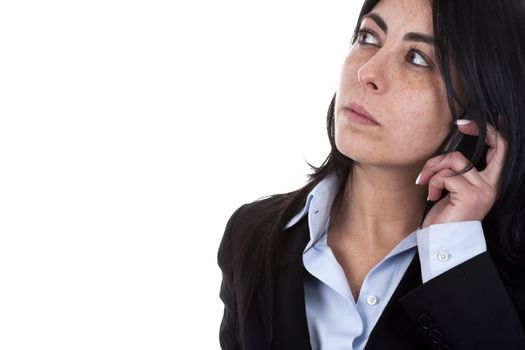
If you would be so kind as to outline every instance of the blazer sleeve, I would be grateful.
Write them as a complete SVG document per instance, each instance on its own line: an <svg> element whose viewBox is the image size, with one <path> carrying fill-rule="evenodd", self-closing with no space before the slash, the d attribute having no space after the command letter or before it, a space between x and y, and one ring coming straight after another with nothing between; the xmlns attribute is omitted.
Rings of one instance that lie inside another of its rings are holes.
<svg viewBox="0 0 525 350"><path fill-rule="evenodd" d="M238 324L236 300L234 288L233 271L232 263L233 259L231 244L232 244L232 233L235 222L239 212L243 206L240 206L232 215L228 221L218 251L218 264L222 273L222 280L219 295L224 304L224 310L222 320L220 325L219 338L221 349L236 350L241 348L238 339Z"/></svg>
<svg viewBox="0 0 525 350"><path fill-rule="evenodd" d="M518 314L488 252L483 252L424 283L398 300L432 349L448 350L475 349L479 350L490 349L525 349L525 338Z"/></svg>

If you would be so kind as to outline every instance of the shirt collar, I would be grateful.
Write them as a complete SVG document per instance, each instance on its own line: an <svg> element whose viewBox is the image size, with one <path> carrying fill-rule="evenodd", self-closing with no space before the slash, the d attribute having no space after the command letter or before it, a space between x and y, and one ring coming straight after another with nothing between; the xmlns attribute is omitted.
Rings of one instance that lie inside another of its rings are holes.
<svg viewBox="0 0 525 350"><path fill-rule="evenodd" d="M305 206L291 219L285 227L285 230L299 222L304 216L308 214L310 233L310 239L315 240L321 233L328 220L333 202L338 192L338 179L335 173L331 173L320 181L308 194Z"/></svg>
<svg viewBox="0 0 525 350"><path fill-rule="evenodd" d="M309 193L307 197L306 203L302 209L288 222L284 229L286 230L301 220L304 216L308 214L308 220L310 235L310 241L307 246L307 248L313 244L325 231L329 222L331 208L339 190L338 183L338 179L335 173L331 173L320 181ZM417 241L416 230L402 240L384 259L393 256L417 246ZM326 238L319 240L320 245L326 245Z"/></svg>

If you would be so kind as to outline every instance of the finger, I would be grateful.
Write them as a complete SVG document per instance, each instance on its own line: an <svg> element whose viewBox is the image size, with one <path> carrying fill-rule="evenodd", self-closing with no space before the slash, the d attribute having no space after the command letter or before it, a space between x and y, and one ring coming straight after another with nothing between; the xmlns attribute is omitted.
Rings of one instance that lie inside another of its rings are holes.
<svg viewBox="0 0 525 350"><path fill-rule="evenodd" d="M436 174L444 169L448 169L455 172L459 172L466 168L469 162L460 151L456 151L446 154L431 158L425 164L422 170L418 183L420 185L424 185ZM475 186L481 186L486 185L485 181L480 175L476 168L474 167L462 175L468 182Z"/></svg>
<svg viewBox="0 0 525 350"><path fill-rule="evenodd" d="M472 120L462 119L457 121L457 126L460 132L464 134L474 136L478 136L479 134L479 127L476 121Z"/></svg>
<svg viewBox="0 0 525 350"><path fill-rule="evenodd" d="M448 190L451 194L451 196L460 193L471 193L476 190L476 187L469 182L461 175L455 175L455 172L450 169L443 169L437 173L429 180L428 189L428 200L432 201L436 201L440 199L443 190Z"/></svg>
<svg viewBox="0 0 525 350"><path fill-rule="evenodd" d="M488 144L490 148L496 148L498 145L498 139L500 135L498 131L488 122L486 125L487 130L486 134L485 141ZM464 134L475 136L479 136L479 127L476 121L472 120L467 120L470 121L466 124L457 124L458 129Z"/></svg>
<svg viewBox="0 0 525 350"><path fill-rule="evenodd" d="M487 135L489 148L486 159L486 168L481 173L488 183L495 185L498 184L503 168L505 159L507 154L508 145L505 139L491 124L487 123Z"/></svg>
<svg viewBox="0 0 525 350"><path fill-rule="evenodd" d="M444 169L433 175L428 184L428 195L427 200L432 201L437 201L441 196L443 191L446 187L444 181L445 177L449 177L454 175L453 171L449 169Z"/></svg>
<svg viewBox="0 0 525 350"><path fill-rule="evenodd" d="M500 177L508 147L507 143L503 136L488 122L486 125L486 133L485 142L489 147L486 158L486 168L481 172L481 176L490 184L496 185ZM470 120L470 122L466 124L458 124L459 131L465 134L475 136L479 136L479 127L476 121Z"/></svg>

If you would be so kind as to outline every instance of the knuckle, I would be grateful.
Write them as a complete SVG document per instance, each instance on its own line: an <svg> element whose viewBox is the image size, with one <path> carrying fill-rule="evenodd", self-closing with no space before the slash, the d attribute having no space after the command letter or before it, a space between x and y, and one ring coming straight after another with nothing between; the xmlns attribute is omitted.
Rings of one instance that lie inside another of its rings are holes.
<svg viewBox="0 0 525 350"><path fill-rule="evenodd" d="M460 181L461 181L461 179L460 175L456 174L455 172L449 171L446 176L447 176L447 181L451 182L452 183L456 183Z"/></svg>
<svg viewBox="0 0 525 350"><path fill-rule="evenodd" d="M435 158L432 158L428 159L425 163L423 167L425 169L431 168L435 161Z"/></svg>
<svg viewBox="0 0 525 350"><path fill-rule="evenodd" d="M478 191L473 191L470 196L467 196L468 200L474 205L479 205L477 204L481 203L482 197Z"/></svg>
<svg viewBox="0 0 525 350"><path fill-rule="evenodd" d="M460 152L456 150L456 151L451 152L451 154L450 154L453 159L456 159L461 156L461 153Z"/></svg>
<svg viewBox="0 0 525 350"><path fill-rule="evenodd" d="M439 187L437 185L437 176L433 176L429 181L428 184L429 188L435 188Z"/></svg>
<svg viewBox="0 0 525 350"><path fill-rule="evenodd" d="M462 153L458 151L454 151L451 156L453 161L454 162L463 165L465 165L467 161L465 157Z"/></svg>
<svg viewBox="0 0 525 350"><path fill-rule="evenodd" d="M431 178L429 182L429 186L436 189L440 189L445 187L445 182L447 179L447 170L442 170L437 173Z"/></svg>

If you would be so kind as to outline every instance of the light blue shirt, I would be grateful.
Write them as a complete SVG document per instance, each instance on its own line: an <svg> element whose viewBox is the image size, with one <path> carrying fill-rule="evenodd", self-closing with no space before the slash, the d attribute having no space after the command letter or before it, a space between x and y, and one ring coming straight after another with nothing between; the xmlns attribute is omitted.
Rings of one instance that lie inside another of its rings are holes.
<svg viewBox="0 0 525 350"><path fill-rule="evenodd" d="M346 349L363 350L370 334L418 249L423 283L485 251L486 245L480 221L465 221L432 225L414 231L407 236L366 275L360 290L357 302L353 297L344 272L327 243L327 232L329 227L331 207L338 191L335 173L324 178L308 195L306 204L284 229L291 227L307 214L310 233L310 240L304 251L303 258L304 266L311 275L306 276L304 282L305 304L310 340L313 349L326 349L333 350Z"/></svg>

